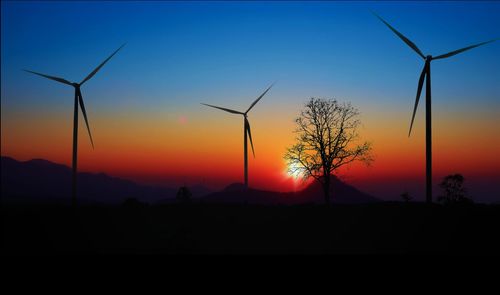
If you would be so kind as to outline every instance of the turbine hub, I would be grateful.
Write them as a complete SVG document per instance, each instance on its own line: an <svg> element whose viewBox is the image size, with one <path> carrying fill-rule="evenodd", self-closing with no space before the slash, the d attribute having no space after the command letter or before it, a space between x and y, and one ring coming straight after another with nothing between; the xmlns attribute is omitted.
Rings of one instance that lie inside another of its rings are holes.
<svg viewBox="0 0 500 295"><path fill-rule="evenodd" d="M80 84L75 82L72 83L72 84L75 88L79 88L80 86Z"/></svg>
<svg viewBox="0 0 500 295"><path fill-rule="evenodd" d="M426 60L427 60L431 61L432 59L432 55L428 55L426 56Z"/></svg>

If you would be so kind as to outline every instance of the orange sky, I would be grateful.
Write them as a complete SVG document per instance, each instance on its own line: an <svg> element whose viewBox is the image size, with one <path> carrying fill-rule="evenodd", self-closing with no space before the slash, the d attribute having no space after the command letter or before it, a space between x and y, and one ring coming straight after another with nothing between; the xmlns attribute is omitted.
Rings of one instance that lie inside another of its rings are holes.
<svg viewBox="0 0 500 295"><path fill-rule="evenodd" d="M92 149L81 119L79 133L79 169L83 171L104 172L111 175L134 179L143 182L170 185L202 183L218 188L232 182L243 181L243 118L196 105L185 109L140 111L119 107L112 111L92 109L89 113L96 149ZM361 130L363 138L372 142L375 161L371 167L355 164L339 172L344 178L369 192L389 179L424 179L424 146L423 111L417 115L415 129L411 138L407 137L409 114L396 114L390 109L373 106L369 109L361 109L363 126ZM470 177L498 177L500 141L497 122L498 111L487 113L446 112L437 110L434 116L434 176L442 176L448 173L460 172ZM65 102L64 108L53 111L45 109L38 112L5 112L2 117L2 154L22 160L41 158L70 165L71 156L72 114L70 104ZM279 107L279 116L272 112L275 108L255 108L254 113L249 115L256 153L255 159L250 156L249 165L250 185L258 188L284 191L298 189L302 184L287 177L285 164L282 158L286 147L293 142L293 119L301 106Z"/></svg>

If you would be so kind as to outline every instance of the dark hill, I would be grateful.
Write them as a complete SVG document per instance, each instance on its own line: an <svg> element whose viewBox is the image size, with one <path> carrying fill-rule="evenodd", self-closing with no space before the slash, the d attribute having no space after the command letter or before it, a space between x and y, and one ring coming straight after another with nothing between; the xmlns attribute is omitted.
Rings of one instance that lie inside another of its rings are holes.
<svg viewBox="0 0 500 295"><path fill-rule="evenodd" d="M253 188L245 189L243 184L239 183L234 183L229 185L222 191L210 194L203 198L204 201L209 202L234 203L265 204L287 204L324 203L323 193L321 185L315 181L299 192L277 192L254 189ZM331 176L331 184L330 191L332 202L340 204L352 204L373 203L380 201L372 196L360 191L354 187L341 181L336 176Z"/></svg>
<svg viewBox="0 0 500 295"><path fill-rule="evenodd" d="M49 200L57 202L69 200L71 193L71 169L67 166L40 159L35 159L23 162L7 157L1 157L1 192L3 201L44 201ZM137 184L131 181L109 176L103 173L87 173L83 172L78 174L78 196L79 202L88 203L120 203L129 198L136 198L146 202L155 202L162 199L175 197L176 189L159 187L154 187Z"/></svg>
<svg viewBox="0 0 500 295"><path fill-rule="evenodd" d="M336 203L347 204L351 204L370 203L379 202L380 200L366 193L362 192L356 188L342 181L337 177L332 175L330 179L330 194L332 202ZM323 191L321 184L316 181L314 181L303 190L299 192L299 193L303 199L309 200L312 202L324 202Z"/></svg>

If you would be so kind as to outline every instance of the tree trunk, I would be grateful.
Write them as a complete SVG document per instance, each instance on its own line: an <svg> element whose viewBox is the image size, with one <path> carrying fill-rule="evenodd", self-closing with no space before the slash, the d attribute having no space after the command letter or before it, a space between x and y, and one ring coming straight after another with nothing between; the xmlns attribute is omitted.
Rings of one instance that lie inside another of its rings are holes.
<svg viewBox="0 0 500 295"><path fill-rule="evenodd" d="M324 181L323 186L325 202L328 206L330 203L330 179L329 175L326 175Z"/></svg>

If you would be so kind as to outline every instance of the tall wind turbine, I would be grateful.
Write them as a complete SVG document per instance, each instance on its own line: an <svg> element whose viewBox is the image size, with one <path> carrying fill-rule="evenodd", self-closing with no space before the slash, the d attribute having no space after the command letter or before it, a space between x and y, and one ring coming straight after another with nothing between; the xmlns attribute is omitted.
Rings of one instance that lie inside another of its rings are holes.
<svg viewBox="0 0 500 295"><path fill-rule="evenodd" d="M82 94L80 88L84 83L90 79L103 67L105 63L109 61L125 44L120 47L98 66L86 77L79 83L74 82L70 82L65 79L36 72L29 70L24 70L24 71L44 77L67 85L74 87L75 91L74 102L73 144L72 165L72 204L74 208L76 205L77 183L77 156L78 134L78 109L80 105L86 125L91 143L93 149L94 147L93 141L89 125L85 108Z"/></svg>
<svg viewBox="0 0 500 295"><path fill-rule="evenodd" d="M416 45L393 27L378 15L372 12L380 20L404 42L418 54L425 61L424 66L419 78L417 92L410 125L408 136L410 136L419 100L423 85L424 79L426 80L426 203L432 203L432 141L431 118L431 61L450 57L474 48L496 41L496 39L472 45L433 57L432 55L424 55Z"/></svg>
<svg viewBox="0 0 500 295"><path fill-rule="evenodd" d="M216 108L230 113L235 114L243 115L244 121L244 174L245 188L248 188L248 162L247 135L250 140L253 156L255 157L254 149L251 134L250 124L247 117L248 112L253 108L256 104L271 88L274 84L274 83L266 89L250 106L246 111L247 112L242 112L226 108L216 106L208 104L202 103L201 104L214 108Z"/></svg>

